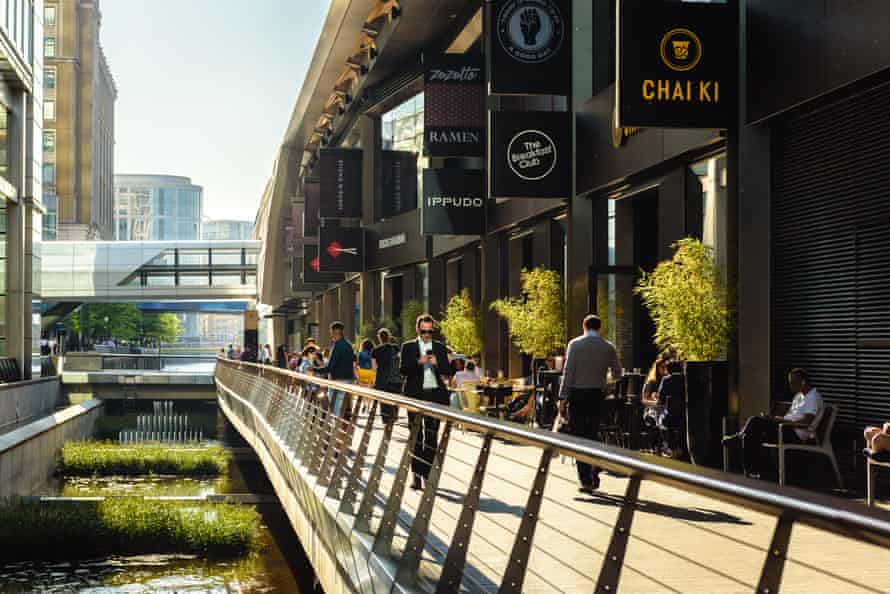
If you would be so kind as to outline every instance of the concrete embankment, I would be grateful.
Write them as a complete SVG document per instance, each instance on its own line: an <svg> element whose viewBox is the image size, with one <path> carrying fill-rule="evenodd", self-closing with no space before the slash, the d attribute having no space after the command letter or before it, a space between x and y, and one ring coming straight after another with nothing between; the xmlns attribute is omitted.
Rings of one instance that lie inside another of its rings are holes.
<svg viewBox="0 0 890 594"><path fill-rule="evenodd" d="M0 434L10 431L51 413L60 402L62 392L59 377L48 377L31 380L4 384L0 384Z"/></svg>
<svg viewBox="0 0 890 594"><path fill-rule="evenodd" d="M36 493L50 481L57 464L59 451L66 441L79 440L92 436L94 432L96 421L103 413L103 404L101 400L93 399L64 409L0 436L0 497L15 495L27 495Z"/></svg>

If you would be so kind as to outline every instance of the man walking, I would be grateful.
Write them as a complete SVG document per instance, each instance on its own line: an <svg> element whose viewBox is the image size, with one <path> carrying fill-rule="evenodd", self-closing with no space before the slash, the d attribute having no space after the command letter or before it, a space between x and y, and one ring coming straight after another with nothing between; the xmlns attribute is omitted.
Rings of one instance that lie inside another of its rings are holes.
<svg viewBox="0 0 890 594"><path fill-rule="evenodd" d="M330 380L352 384L355 379L355 355L352 345L344 338L344 323L335 320L330 326L330 332L332 344L330 356L327 363L324 367L314 367L313 371L319 374L328 375ZM335 416L340 417L346 395L344 391L333 390L331 396L333 402L331 410Z"/></svg>
<svg viewBox="0 0 890 594"><path fill-rule="evenodd" d="M607 372L611 369L613 379L621 378L622 372L615 347L599 335L602 323L597 315L587 315L583 321L583 334L570 341L567 348L564 374L559 396L559 411L565 416L567 407L570 434L593 440L597 439L602 403L607 380ZM579 480L581 484L579 491L590 494L599 487L599 469L580 461L576 461Z"/></svg>
<svg viewBox="0 0 890 594"><path fill-rule="evenodd" d="M449 362L445 345L438 341L433 340L435 321L429 314L421 314L416 321L417 338L402 344L400 359L400 371L405 378L403 395L447 406L449 402L449 397L446 387L452 372ZM423 488L422 479L428 478L438 444L439 419L423 416L422 426L415 441L412 465L413 478L412 489L418 490ZM409 421L413 424L416 413L409 413Z"/></svg>

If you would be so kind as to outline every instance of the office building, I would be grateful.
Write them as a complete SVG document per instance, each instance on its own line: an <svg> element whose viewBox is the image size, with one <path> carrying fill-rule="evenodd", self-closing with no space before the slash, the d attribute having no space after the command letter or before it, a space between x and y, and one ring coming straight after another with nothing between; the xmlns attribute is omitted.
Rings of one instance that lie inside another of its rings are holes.
<svg viewBox="0 0 890 594"><path fill-rule="evenodd" d="M47 216L44 222L45 239L74 240L112 240L115 110L117 89L100 42L101 14L98 0L52 0L44 3L44 20L43 55L46 63L43 84L44 89L43 178Z"/></svg>
<svg viewBox="0 0 890 594"><path fill-rule="evenodd" d="M162 175L114 175L114 239L120 241L181 240L201 240L201 232L203 205L203 187L195 185L186 177Z"/></svg>
<svg viewBox="0 0 890 594"><path fill-rule="evenodd" d="M210 219L204 219L202 224L201 239L206 240L235 240L250 239L252 235L254 225L253 221L233 220L222 219L218 220Z"/></svg>

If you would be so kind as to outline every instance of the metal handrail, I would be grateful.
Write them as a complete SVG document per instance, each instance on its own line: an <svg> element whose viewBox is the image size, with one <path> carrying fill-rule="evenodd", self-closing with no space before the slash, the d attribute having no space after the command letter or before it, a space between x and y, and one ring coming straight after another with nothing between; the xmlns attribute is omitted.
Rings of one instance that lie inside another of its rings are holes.
<svg viewBox="0 0 890 594"><path fill-rule="evenodd" d="M656 458L632 451L559 433L531 428L390 393L301 374L265 365L218 358L216 376L220 388L235 394L219 379L220 366L247 373L286 390L286 386L307 385L345 392L374 403L390 405L481 433L488 440L495 438L535 447L542 451L541 474L546 475L546 468L552 455L560 454L600 467L631 479L625 504L620 514L632 514L641 480L651 481L777 517L778 521L770 548L771 553L764 565L761 583L775 585L772 591L777 590L792 523L801 523L836 535L890 547L890 514L834 497L793 488L783 487L681 462ZM612 546L622 547L619 541L628 535L618 535L617 524ZM530 492L540 495L544 482L539 488L536 481ZM332 442L334 438L332 430L326 438ZM617 583L617 574L610 579Z"/></svg>

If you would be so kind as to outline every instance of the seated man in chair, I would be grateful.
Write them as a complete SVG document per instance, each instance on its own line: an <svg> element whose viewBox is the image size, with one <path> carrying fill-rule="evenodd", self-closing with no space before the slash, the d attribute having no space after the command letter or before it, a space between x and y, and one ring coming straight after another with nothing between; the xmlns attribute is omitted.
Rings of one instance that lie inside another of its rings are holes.
<svg viewBox="0 0 890 594"><path fill-rule="evenodd" d="M743 448L743 461L746 475L758 478L763 478L774 475L777 461L775 451L770 451L762 445L766 443L777 444L780 423L786 428L782 436L784 443L802 443L812 440L824 406L822 397L818 391L810 382L807 372L799 367L788 372L788 380L791 390L795 395L788 411L784 416L771 416L764 414L750 418L740 433L725 439L732 440L740 440Z"/></svg>

